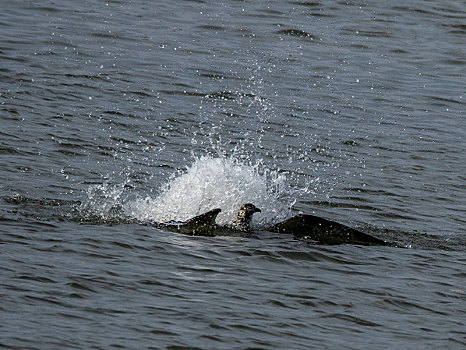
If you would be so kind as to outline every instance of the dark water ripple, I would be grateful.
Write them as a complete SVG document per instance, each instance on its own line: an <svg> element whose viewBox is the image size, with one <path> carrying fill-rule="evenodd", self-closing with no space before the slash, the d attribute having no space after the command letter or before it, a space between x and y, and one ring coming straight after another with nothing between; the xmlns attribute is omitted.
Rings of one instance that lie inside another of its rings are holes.
<svg viewBox="0 0 466 350"><path fill-rule="evenodd" d="M112 348L197 349L345 348L350 349L397 348L464 348L466 344L465 173L465 28L466 8L462 1L410 1L398 4L380 1L348 2L344 1L226 2L193 1L171 2L41 2L4 0L0 17L0 346L6 349L108 349ZM191 164L193 154L231 154L250 163L260 160L266 168L286 174L294 189L310 188L297 201L293 209L328 217L397 243L399 247L323 246L261 231L248 238L208 238L184 236L165 232L122 214L117 205L104 214L84 209L90 185L120 185L124 196L154 196L175 172Z"/></svg>
<svg viewBox="0 0 466 350"><path fill-rule="evenodd" d="M141 342L140 337L158 344L187 344L181 339L189 339L189 345L201 347L207 344L222 347L252 345L270 347L286 343L300 348L313 342L337 345L344 339L329 337L336 332L343 332L345 341L354 341L364 333L372 345L371 334L386 334L379 341L414 341L421 333L427 345L444 344L447 333L457 340L451 330L465 327L461 317L451 319L452 314L458 314L457 303L465 303L464 290L448 276L444 276L445 267L441 263L447 259L457 259L458 263L455 273L460 276L466 262L459 253L400 250L395 255L392 248L375 248L349 246L333 247L314 247L284 238L232 240L228 239L201 239L169 234L135 225L129 226L124 234L118 226L96 239L92 226L69 225L66 241L60 233L29 239L29 244L11 248L34 251L34 254L22 253L23 260L8 259L9 251L2 255L3 276L2 309L6 334L16 334L3 339L3 346L34 346L38 341L44 346L71 345L81 347L85 338L97 347L110 346L124 328L124 348ZM35 329L35 343L28 343L26 333L20 329ZM20 328L12 313L18 312L25 315ZM95 329L106 329L107 337L93 336ZM51 331L58 335L52 343L44 337ZM60 336L77 327L80 332ZM406 329L402 322L419 325ZM42 326L49 329L37 328L37 320L43 320ZM287 281L276 278L282 274L287 274ZM422 299L412 297L423 290ZM179 258L174 265L173 254ZM241 341L234 335L242 333Z"/></svg>

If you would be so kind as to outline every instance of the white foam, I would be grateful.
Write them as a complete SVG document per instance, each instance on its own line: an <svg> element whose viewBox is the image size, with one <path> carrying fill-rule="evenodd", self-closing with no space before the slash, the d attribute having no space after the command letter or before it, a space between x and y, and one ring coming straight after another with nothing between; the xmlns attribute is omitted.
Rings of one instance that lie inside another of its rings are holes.
<svg viewBox="0 0 466 350"><path fill-rule="evenodd" d="M205 156L199 158L184 172L170 181L164 186L159 196L155 197L138 198L134 200L130 200L123 204L125 215L141 221L147 221L166 222L172 220L185 220L215 208L221 208L222 211L217 218L217 223L221 225L233 221L240 206L245 203L250 202L263 211L253 216L252 226L256 228L264 227L287 217L295 201L291 191L287 186L286 177L257 164L253 165L243 163L232 157L219 157Z"/></svg>

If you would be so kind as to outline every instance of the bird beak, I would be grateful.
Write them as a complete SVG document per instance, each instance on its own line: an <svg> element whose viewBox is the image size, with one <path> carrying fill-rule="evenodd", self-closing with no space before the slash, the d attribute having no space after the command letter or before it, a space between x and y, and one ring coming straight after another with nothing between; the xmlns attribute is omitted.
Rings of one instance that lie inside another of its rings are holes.
<svg viewBox="0 0 466 350"><path fill-rule="evenodd" d="M255 208L254 212L261 212L261 209L257 208Z"/></svg>

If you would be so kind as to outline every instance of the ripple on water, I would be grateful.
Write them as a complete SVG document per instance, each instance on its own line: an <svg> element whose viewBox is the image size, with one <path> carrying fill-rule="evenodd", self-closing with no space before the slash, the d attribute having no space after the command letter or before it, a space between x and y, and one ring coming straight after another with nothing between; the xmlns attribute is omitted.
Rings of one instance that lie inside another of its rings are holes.
<svg viewBox="0 0 466 350"><path fill-rule="evenodd" d="M325 3L320 1L252 2L159 1L156 6L144 0L136 2L45 2L3 1L0 44L0 248L1 348L156 348L185 349L275 348L280 349L337 348L354 349L393 348L465 348L465 226L464 107L464 3L435 1ZM259 229L300 211L332 219L396 243L398 247L324 246ZM151 220L185 219L217 206L223 209L222 223L229 221L243 201L252 201L263 209L253 222L257 232L250 237L193 237L152 228Z"/></svg>

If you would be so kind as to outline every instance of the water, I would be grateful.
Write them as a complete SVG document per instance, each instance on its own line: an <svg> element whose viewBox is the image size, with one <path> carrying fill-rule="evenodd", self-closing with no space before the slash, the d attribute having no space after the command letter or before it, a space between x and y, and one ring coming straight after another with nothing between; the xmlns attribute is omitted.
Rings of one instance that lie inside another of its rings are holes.
<svg viewBox="0 0 466 350"><path fill-rule="evenodd" d="M119 348L192 349L307 348L462 348L466 345L465 316L466 304L465 121L465 107L466 7L462 1L355 2L299 1L212 2L208 1L155 2L20 2L3 0L0 4L0 258L0 347L8 349ZM394 247L324 246L268 232L264 228L299 212L311 213L352 226L398 245ZM231 221L240 202L251 201L263 210L254 216L252 237L189 237L151 227L151 221L183 220L215 207L221 207L220 224Z"/></svg>

